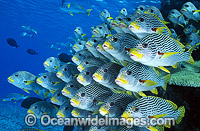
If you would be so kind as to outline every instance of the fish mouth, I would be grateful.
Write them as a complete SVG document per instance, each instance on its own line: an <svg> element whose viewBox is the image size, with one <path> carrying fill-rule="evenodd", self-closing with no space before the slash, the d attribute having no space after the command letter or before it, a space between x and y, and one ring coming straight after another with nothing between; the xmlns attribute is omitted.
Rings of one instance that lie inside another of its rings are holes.
<svg viewBox="0 0 200 131"><path fill-rule="evenodd" d="M85 68L81 65L80 64L77 68L79 71L80 72L84 70Z"/></svg>
<svg viewBox="0 0 200 131"><path fill-rule="evenodd" d="M79 49L79 47L75 45L73 47L74 51L75 50Z"/></svg>
<svg viewBox="0 0 200 131"><path fill-rule="evenodd" d="M12 76L8 77L8 81L12 83L15 81L10 77Z"/></svg>
<svg viewBox="0 0 200 131"><path fill-rule="evenodd" d="M39 84L42 84L44 82L40 79L42 78L37 78L36 82Z"/></svg>
<svg viewBox="0 0 200 131"><path fill-rule="evenodd" d="M72 116L77 117L80 115L77 111L74 110L71 112Z"/></svg>
<svg viewBox="0 0 200 131"><path fill-rule="evenodd" d="M121 117L125 118L126 119L131 118L131 114L128 112L124 112Z"/></svg>
<svg viewBox="0 0 200 131"><path fill-rule="evenodd" d="M68 90L64 88L61 92L64 96L65 96L70 94L70 90L69 92Z"/></svg>
<svg viewBox="0 0 200 131"><path fill-rule="evenodd" d="M93 45L89 42L88 42L84 45L88 47L93 47Z"/></svg>
<svg viewBox="0 0 200 131"><path fill-rule="evenodd" d="M70 101L70 104L75 107L79 106L80 104L80 102L72 98Z"/></svg>
<svg viewBox="0 0 200 131"><path fill-rule="evenodd" d="M137 51L140 49L131 49L130 52L130 58L133 59L142 59L143 58L143 54L141 54Z"/></svg>
<svg viewBox="0 0 200 131"><path fill-rule="evenodd" d="M116 81L115 79L116 84L120 85L124 85L128 83L128 81L123 78L124 76L125 75L120 75L123 77L117 77Z"/></svg>
<svg viewBox="0 0 200 131"><path fill-rule="evenodd" d="M34 112L33 111L29 109L27 112L29 114L34 114Z"/></svg>
<svg viewBox="0 0 200 131"><path fill-rule="evenodd" d="M78 58L73 56L72 58L72 62L73 61L77 62L78 60Z"/></svg>
<svg viewBox="0 0 200 131"><path fill-rule="evenodd" d="M120 22L119 27L122 28L127 28L127 24L123 23L125 22Z"/></svg>
<svg viewBox="0 0 200 131"><path fill-rule="evenodd" d="M45 61L43 65L45 65L49 67L50 66L48 62Z"/></svg>
<svg viewBox="0 0 200 131"><path fill-rule="evenodd" d="M95 29L92 31L94 34L99 34L99 31Z"/></svg>
<svg viewBox="0 0 200 131"><path fill-rule="evenodd" d="M181 11L186 12L188 11L184 8L182 9L181 10Z"/></svg>
<svg viewBox="0 0 200 131"><path fill-rule="evenodd" d="M85 82L85 78L81 75L80 74L77 78L77 80L80 84L81 83Z"/></svg>
<svg viewBox="0 0 200 131"><path fill-rule="evenodd" d="M129 26L129 29L132 30L139 30L140 29L140 25L139 27L136 22L132 22Z"/></svg>
<svg viewBox="0 0 200 131"><path fill-rule="evenodd" d="M51 102L53 103L57 103L59 101L57 99L53 97L52 99L51 97Z"/></svg>
<svg viewBox="0 0 200 131"><path fill-rule="evenodd" d="M108 111L104 108L100 108L99 111L99 113L103 116L107 115L108 113L109 115L109 111Z"/></svg>
<svg viewBox="0 0 200 131"><path fill-rule="evenodd" d="M104 42L103 47L104 50L113 50L113 46L108 42Z"/></svg>
<svg viewBox="0 0 200 131"><path fill-rule="evenodd" d="M99 73L94 73L92 77L93 77L94 80L98 82L102 81L103 77L98 74Z"/></svg>
<svg viewBox="0 0 200 131"><path fill-rule="evenodd" d="M119 24L115 21L113 21L112 24L113 27L119 27Z"/></svg>
<svg viewBox="0 0 200 131"><path fill-rule="evenodd" d="M63 77L64 77L64 74L60 73L62 72L57 72L56 75L58 78Z"/></svg>
<svg viewBox="0 0 200 131"><path fill-rule="evenodd" d="M99 44L96 48L98 51L103 51L104 50L102 46L102 45Z"/></svg>

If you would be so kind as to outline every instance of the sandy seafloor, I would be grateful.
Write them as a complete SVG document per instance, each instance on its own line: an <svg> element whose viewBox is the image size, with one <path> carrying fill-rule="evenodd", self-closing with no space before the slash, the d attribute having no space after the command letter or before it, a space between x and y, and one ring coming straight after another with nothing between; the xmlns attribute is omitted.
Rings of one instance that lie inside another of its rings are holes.
<svg viewBox="0 0 200 131"><path fill-rule="evenodd" d="M41 125L39 119L37 122L35 126L31 127L27 126L24 121L24 119L27 113L27 109L21 107L21 103L14 103L0 102L0 131L41 131L41 130L46 131L63 131L63 126L49 126L45 127ZM40 130L38 130L39 128Z"/></svg>

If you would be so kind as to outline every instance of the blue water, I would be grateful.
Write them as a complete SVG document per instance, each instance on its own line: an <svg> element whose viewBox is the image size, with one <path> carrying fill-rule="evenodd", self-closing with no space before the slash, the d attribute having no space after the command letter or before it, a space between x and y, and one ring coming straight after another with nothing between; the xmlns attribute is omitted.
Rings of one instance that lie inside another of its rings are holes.
<svg viewBox="0 0 200 131"><path fill-rule="evenodd" d="M85 14L75 14L72 16L67 13L60 10L59 8L62 2L61 0L0 0L0 59L0 90L0 99L6 95L15 92L23 94L28 95L27 93L16 87L12 85L7 82L7 77L16 71L20 71L24 70L32 73L36 75L40 73L45 72L44 70L43 63L47 58L52 56L56 57L59 52L58 51L47 48L48 44L59 42L71 42L67 37L74 37L74 29L78 26L82 27L87 36L91 36L90 27L101 23L99 16L100 10L107 9L111 14L114 17L118 16L119 12L122 8L126 8L130 12L134 12L134 9L141 4L146 5L153 5L159 8L161 3L158 0L157 2L148 0L98 0L73 0L74 3L79 4L88 9L93 9L90 16L88 16ZM20 27L23 25L30 26L38 30L38 34L33 37L35 38L25 38L20 35L24 30ZM13 38L16 40L20 47L16 49L8 45L6 41L7 38ZM34 49L40 54L34 56L27 54L26 50L30 48ZM68 52L69 49L65 48L61 50Z"/></svg>

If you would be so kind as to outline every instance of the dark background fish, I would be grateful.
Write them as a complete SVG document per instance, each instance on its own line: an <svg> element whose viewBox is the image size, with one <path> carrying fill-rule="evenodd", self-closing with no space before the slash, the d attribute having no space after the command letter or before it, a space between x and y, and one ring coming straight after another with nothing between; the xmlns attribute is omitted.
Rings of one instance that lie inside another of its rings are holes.
<svg viewBox="0 0 200 131"><path fill-rule="evenodd" d="M7 41L7 42L10 46L18 48L19 46L16 41L16 40L12 38L8 38Z"/></svg>

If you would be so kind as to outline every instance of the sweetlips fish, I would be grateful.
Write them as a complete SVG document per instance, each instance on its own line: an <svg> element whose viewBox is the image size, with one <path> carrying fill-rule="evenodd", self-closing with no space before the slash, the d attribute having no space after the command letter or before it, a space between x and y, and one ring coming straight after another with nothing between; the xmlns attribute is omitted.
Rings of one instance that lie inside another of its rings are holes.
<svg viewBox="0 0 200 131"><path fill-rule="evenodd" d="M17 93L11 93L9 94L1 100L5 101L9 101L14 102L23 100L31 96L27 96Z"/></svg>
<svg viewBox="0 0 200 131"><path fill-rule="evenodd" d="M74 64L74 63L68 62L70 63L65 64L60 68L56 74L57 77L65 82L69 82L70 81L78 76L79 72L77 69L77 65Z"/></svg>
<svg viewBox="0 0 200 131"><path fill-rule="evenodd" d="M78 83L76 79L72 79L74 80L69 81L62 90L63 91L61 91L63 95L69 98L71 98L76 94L78 89L82 87L82 86L79 82Z"/></svg>
<svg viewBox="0 0 200 131"><path fill-rule="evenodd" d="M191 33L195 32L199 33L199 31L197 31L197 29L191 24L189 25L188 25L184 28L183 32L187 35L191 34Z"/></svg>
<svg viewBox="0 0 200 131"><path fill-rule="evenodd" d="M60 79L56 76L56 73L52 72L47 72L43 74L38 78L37 78L36 82L43 87L49 90L50 90L51 93L54 93L56 90L60 90L64 87L66 83Z"/></svg>
<svg viewBox="0 0 200 131"><path fill-rule="evenodd" d="M148 97L143 97L134 101L128 105L125 111L121 116L127 119L130 118L146 118L147 120L147 122L149 122L151 118L173 118L176 120L176 124L179 124L184 116L185 112L185 110L184 106L182 106L177 109L177 105L171 101L159 97L147 96ZM149 126L143 126L152 131L159 131L155 128L157 127ZM168 125L163 125L167 127L170 128L170 120Z"/></svg>
<svg viewBox="0 0 200 131"><path fill-rule="evenodd" d="M157 94L158 94L156 87L162 86L165 91L168 82L170 78L170 74L163 78L160 78L157 73L154 69L148 66L144 65L140 63L131 63L133 64L129 64L121 69L115 81L117 85L121 86L122 87L127 90L135 92L148 91L152 90L152 93Z"/></svg>
<svg viewBox="0 0 200 131"><path fill-rule="evenodd" d="M134 16L139 16L137 15L143 14L146 9L146 6L142 5L139 5L136 9L135 14L134 12Z"/></svg>
<svg viewBox="0 0 200 131"><path fill-rule="evenodd" d="M92 76L98 68L99 67L95 66L93 67L89 67L85 69L78 75L77 80L79 83L85 86L95 82L92 77Z"/></svg>
<svg viewBox="0 0 200 131"><path fill-rule="evenodd" d="M105 10L101 11L100 15L99 15L102 21L102 22L106 22L110 23L113 18L112 17L107 9L103 9Z"/></svg>
<svg viewBox="0 0 200 131"><path fill-rule="evenodd" d="M94 57L92 53L87 50L83 50L76 52L72 58L72 60L75 64L79 65L83 60L89 56L92 57Z"/></svg>
<svg viewBox="0 0 200 131"><path fill-rule="evenodd" d="M84 37L87 35L83 33L83 31L82 27L79 26L75 28L77 29L74 30L74 35L75 33L76 40L84 40Z"/></svg>
<svg viewBox="0 0 200 131"><path fill-rule="evenodd" d="M109 29L108 28L108 24L107 26L104 22L103 24L97 25L96 28L95 27L92 31L93 36L91 37L95 37L106 38L112 35L111 34L111 33Z"/></svg>
<svg viewBox="0 0 200 131"><path fill-rule="evenodd" d="M37 102L31 105L31 106L27 112L28 114L30 114L28 113L33 114L39 119L43 116L41 115L50 115L50 117L55 117L57 112L58 112L58 108L56 106L44 101L41 101Z"/></svg>
<svg viewBox="0 0 200 131"><path fill-rule="evenodd" d="M120 29L125 33L128 33L132 35L136 35L131 31L130 30L128 27L130 24L136 17L132 15L128 15L122 19L119 24Z"/></svg>
<svg viewBox="0 0 200 131"><path fill-rule="evenodd" d="M198 10L192 2L187 2L184 4L183 5L180 11L184 16L186 16L187 19L191 19L198 22L199 19L200 21L200 10Z"/></svg>
<svg viewBox="0 0 200 131"><path fill-rule="evenodd" d="M144 38L140 40L137 44L136 48L132 49L130 49L130 58L135 61L139 62L145 65L156 67L157 67L169 73L169 71L165 68L162 66L172 66L175 68L177 67L177 63L179 62L186 61L189 63L193 64L194 62L193 58L192 58L191 54L193 50L196 45L191 48L187 51L184 50L186 49L183 49L185 46L177 40L174 39L166 35L153 33L148 35Z"/></svg>
<svg viewBox="0 0 200 131"><path fill-rule="evenodd" d="M58 119L59 118L71 118L72 117L71 113L73 109L74 108L70 105L69 100L65 102L61 105L60 106L60 107L56 115Z"/></svg>
<svg viewBox="0 0 200 131"><path fill-rule="evenodd" d="M74 45L73 48L75 52L77 52L85 49L85 45L86 41L82 40L77 40Z"/></svg>
<svg viewBox="0 0 200 131"><path fill-rule="evenodd" d="M72 106L75 107L82 109L84 109L90 111L94 111L98 110L103 103L104 103L105 99L106 99L114 93L108 88L102 85L97 83L93 83L93 84L88 85L80 88L77 92L76 95L73 96L70 101Z"/></svg>
<svg viewBox="0 0 200 131"><path fill-rule="evenodd" d="M134 96L126 94L116 93L118 94L114 94L104 101L104 103L100 108L99 110L100 114L104 116L107 115L110 117L118 117L122 115L122 114L125 110L128 104L135 100L136 98Z"/></svg>
<svg viewBox="0 0 200 131"><path fill-rule="evenodd" d="M115 18L115 20L112 20L111 23L111 27L118 33L123 33L123 31L119 26L119 25L123 18L127 17L125 16L120 14L120 15Z"/></svg>
<svg viewBox="0 0 200 131"><path fill-rule="evenodd" d="M73 3L65 3L67 2L63 3L61 7L60 8L61 10L67 12L72 16L75 14L73 13L84 13L88 15L89 16L91 11L93 10L91 9L86 9L83 7L77 4Z"/></svg>
<svg viewBox="0 0 200 131"><path fill-rule="evenodd" d="M48 58L43 64L44 66L46 71L51 72L57 72L58 70L61 66L61 64L58 58L52 57Z"/></svg>
<svg viewBox="0 0 200 131"><path fill-rule="evenodd" d="M97 66L98 67L106 63L100 59L93 57L87 57L87 58L83 60L79 66L77 68L80 72L89 67L92 67Z"/></svg>
<svg viewBox="0 0 200 131"><path fill-rule="evenodd" d="M58 105L62 105L67 102L69 103L69 98L64 96L63 94L62 96L61 90L56 90L58 91L55 91L51 99L51 102L54 104Z"/></svg>
<svg viewBox="0 0 200 131"><path fill-rule="evenodd" d="M128 62L133 62L128 55L126 49L128 49L134 47L135 47L136 43L137 43L137 39L131 35L127 33L117 33L119 34L115 34L107 39L104 43L103 46L104 50L111 54L112 56L121 61Z"/></svg>
<svg viewBox="0 0 200 131"><path fill-rule="evenodd" d="M124 16L128 15L128 13L126 9L127 8L123 8L120 10L120 14L124 15Z"/></svg>
<svg viewBox="0 0 200 131"><path fill-rule="evenodd" d="M185 18L183 14L181 14L178 10L174 9L173 9L168 13L170 14L166 17L175 25L173 26L178 25L179 25L184 28L184 24L185 25L188 23Z"/></svg>
<svg viewBox="0 0 200 131"><path fill-rule="evenodd" d="M154 15L158 17L161 21L164 21L164 19L160 11L157 7L153 6L151 6L147 8L146 9L144 12L144 13Z"/></svg>
<svg viewBox="0 0 200 131"><path fill-rule="evenodd" d="M143 38L147 35L153 33L164 34L170 36L171 36L171 33L169 29L164 23L163 21L162 21L158 18L150 14L146 14L144 13L139 15L138 15L136 19L134 19L129 26L129 28L133 33L137 35L137 37L141 39L142 38Z"/></svg>

